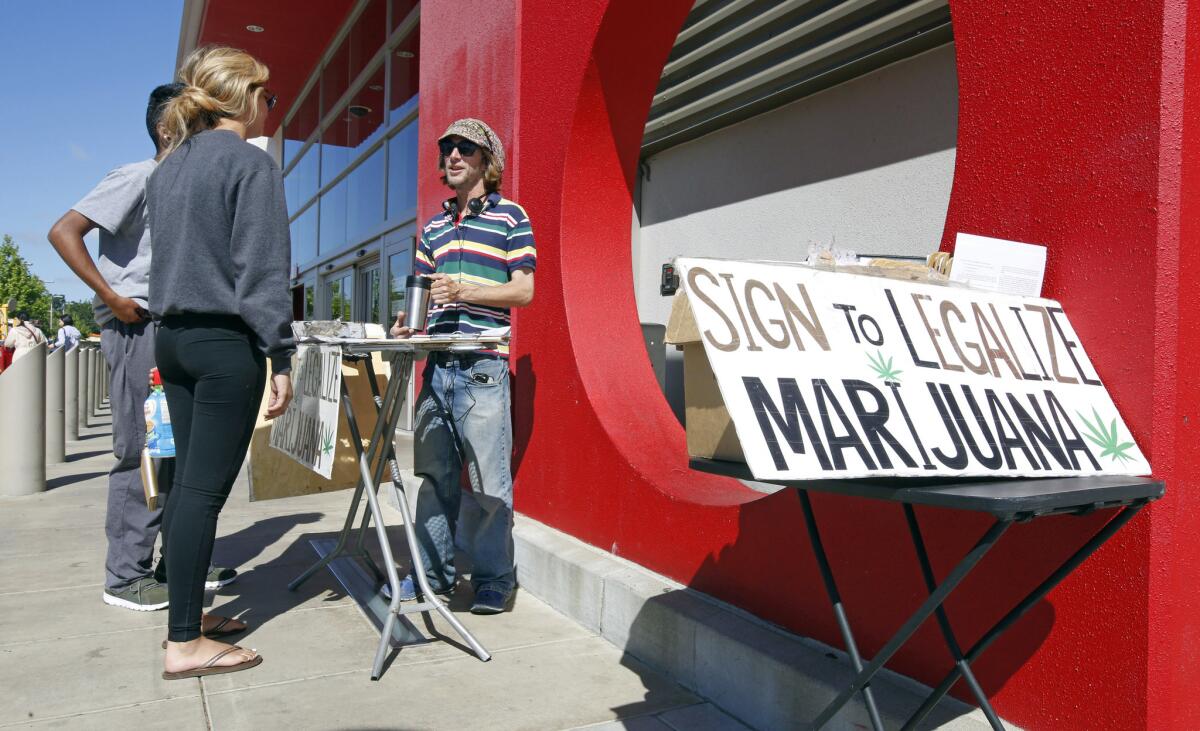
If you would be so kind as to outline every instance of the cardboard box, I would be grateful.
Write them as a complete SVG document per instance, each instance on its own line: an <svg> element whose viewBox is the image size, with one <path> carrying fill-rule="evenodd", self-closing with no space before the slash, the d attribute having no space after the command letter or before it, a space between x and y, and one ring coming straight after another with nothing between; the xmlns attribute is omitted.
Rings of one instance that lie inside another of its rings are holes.
<svg viewBox="0 0 1200 731"><path fill-rule="evenodd" d="M271 396L269 383L263 396L249 450L249 478L250 500L255 501L313 494L355 488L360 478L357 452L353 448L347 420L344 411L339 415L335 459L331 479L327 480L284 453L273 448L269 444L272 422L266 420L264 415ZM343 364L342 373L353 405L364 448L376 424L376 408L367 378L365 364L358 362L351 365ZM384 363L379 353L372 353L379 390L385 392L389 380L390 366ZM390 474L385 472L384 480L391 480Z"/></svg>
<svg viewBox="0 0 1200 731"><path fill-rule="evenodd" d="M688 451L691 456L738 462L746 462L733 424L723 401L712 369L706 354L687 297L681 289L675 295L664 341L684 351L684 379L685 425Z"/></svg>

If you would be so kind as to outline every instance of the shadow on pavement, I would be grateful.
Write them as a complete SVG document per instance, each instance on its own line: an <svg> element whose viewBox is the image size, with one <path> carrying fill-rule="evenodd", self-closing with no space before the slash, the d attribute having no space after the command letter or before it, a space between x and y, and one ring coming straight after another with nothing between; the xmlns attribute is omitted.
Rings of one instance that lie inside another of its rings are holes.
<svg viewBox="0 0 1200 731"><path fill-rule="evenodd" d="M95 432L90 434L82 435L76 440L69 440L75 442L84 441L101 438L112 438L111 430L106 432Z"/></svg>
<svg viewBox="0 0 1200 731"><path fill-rule="evenodd" d="M102 477L108 475L108 470L97 472L89 472L77 474L65 475L46 480L46 491L50 491L59 488L96 478Z"/></svg>
<svg viewBox="0 0 1200 731"><path fill-rule="evenodd" d="M68 455L64 461L68 463L80 461L104 455L112 455L111 450L95 450L97 451L82 452L74 454Z"/></svg>
<svg viewBox="0 0 1200 731"><path fill-rule="evenodd" d="M346 596L329 571L319 571L295 592L287 590L287 584L318 558L310 545L310 540L335 537L336 533L305 533L296 538L274 559L250 568L244 568L269 548L277 544L298 525L316 522L325 516L321 513L302 513L263 519L234 533L218 538L214 552L213 564L238 568L239 574L236 582L213 592L218 597L234 597L215 610L223 616L238 616L248 623L248 629L243 636L248 638L259 627L324 593L323 602L335 602Z"/></svg>

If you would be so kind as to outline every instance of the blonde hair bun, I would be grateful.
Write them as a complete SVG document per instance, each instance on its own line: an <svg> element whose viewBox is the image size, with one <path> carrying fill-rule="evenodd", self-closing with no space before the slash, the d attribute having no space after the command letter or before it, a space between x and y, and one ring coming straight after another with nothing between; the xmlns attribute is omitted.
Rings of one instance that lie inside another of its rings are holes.
<svg viewBox="0 0 1200 731"><path fill-rule="evenodd" d="M223 46L206 46L194 50L185 60L179 71L179 80L186 85L180 94L165 105L163 112L163 128L168 141L165 151L169 155L190 137L200 132L214 127L220 118L246 118L252 123L257 117L256 94L269 80L269 69L248 53L239 49Z"/></svg>
<svg viewBox="0 0 1200 731"><path fill-rule="evenodd" d="M202 88L197 86L189 85L181 91L179 96L186 95L191 103L198 107L207 111L218 112L221 104Z"/></svg>

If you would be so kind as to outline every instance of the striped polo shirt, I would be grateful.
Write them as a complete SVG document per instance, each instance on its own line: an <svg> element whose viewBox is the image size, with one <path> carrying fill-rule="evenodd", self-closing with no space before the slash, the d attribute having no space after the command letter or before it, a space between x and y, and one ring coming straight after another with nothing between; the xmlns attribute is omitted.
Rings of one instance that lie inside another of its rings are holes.
<svg viewBox="0 0 1200 731"><path fill-rule="evenodd" d="M511 273L518 269L535 270L536 252L531 225L525 210L516 203L493 192L487 196L483 211L477 215L467 213L457 225L448 211L435 216L423 227L416 254L415 267L418 274L442 273L462 282L484 287L497 286L510 281ZM510 326L510 309L458 302L431 306L427 332L431 334L476 333L493 328ZM479 352L508 357L508 345Z"/></svg>

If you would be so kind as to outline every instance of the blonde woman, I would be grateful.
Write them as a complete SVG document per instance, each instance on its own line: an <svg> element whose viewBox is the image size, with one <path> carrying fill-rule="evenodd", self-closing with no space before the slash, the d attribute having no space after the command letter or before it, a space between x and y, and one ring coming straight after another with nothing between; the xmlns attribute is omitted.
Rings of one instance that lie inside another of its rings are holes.
<svg viewBox="0 0 1200 731"><path fill-rule="evenodd" d="M154 246L150 275L149 310L161 321L155 352L171 414L177 449L175 478L163 517L169 598L169 630L163 677L173 679L240 671L262 663L256 651L218 642L200 633L205 580L211 558L217 519L246 454L270 361L272 373L267 418L282 415L291 397L290 360L294 348L290 333L291 313L287 275L291 252L281 173L266 153L244 141L262 135L265 121L276 100L268 89L269 69L244 51L207 46L190 54L179 73L185 88L162 110L166 155L147 183L147 201Z"/></svg>

